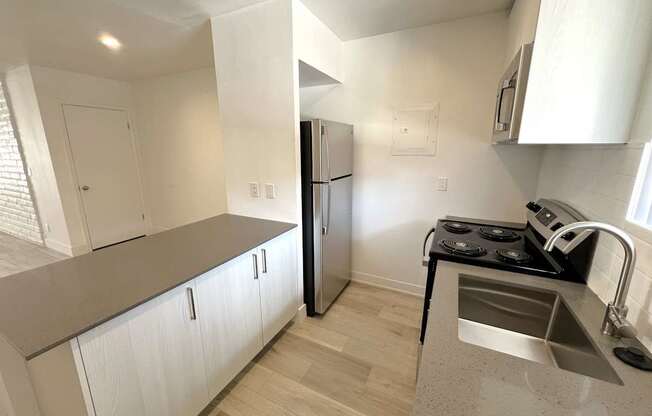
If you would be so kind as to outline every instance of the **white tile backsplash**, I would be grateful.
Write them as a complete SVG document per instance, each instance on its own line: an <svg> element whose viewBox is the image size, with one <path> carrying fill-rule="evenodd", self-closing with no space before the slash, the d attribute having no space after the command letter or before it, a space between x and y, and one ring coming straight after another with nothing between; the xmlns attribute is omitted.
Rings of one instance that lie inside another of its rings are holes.
<svg viewBox="0 0 652 416"><path fill-rule="evenodd" d="M633 238L636 244L637 250L637 268L647 275L652 277L652 246L650 243L638 238Z"/></svg>
<svg viewBox="0 0 652 416"><path fill-rule="evenodd" d="M643 144L636 143L624 146L550 146L545 149L539 180L537 196L558 199L568 203L593 220L605 222L621 227L626 227L626 214L643 148ZM637 232L634 238L637 249L638 260L628 299L629 313L628 318L639 330L639 339L652 351L652 232ZM613 237L603 234L599 238L598 246L587 284L605 303L612 300L614 296L622 264L623 250Z"/></svg>

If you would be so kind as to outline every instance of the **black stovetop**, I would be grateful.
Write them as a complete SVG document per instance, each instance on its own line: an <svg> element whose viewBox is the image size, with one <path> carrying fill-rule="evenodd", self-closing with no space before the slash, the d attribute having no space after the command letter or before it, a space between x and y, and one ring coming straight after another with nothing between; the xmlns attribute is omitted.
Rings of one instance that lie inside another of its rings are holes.
<svg viewBox="0 0 652 416"><path fill-rule="evenodd" d="M540 198L539 201L527 203L527 224L522 224L473 219L449 216L437 222L435 229L429 232L425 241L434 233L427 263L428 271L425 289L420 338L421 343L425 341L425 336L438 261L447 261L556 279L585 284L595 249L596 242L595 235L589 236L579 243L570 253L566 254L557 247L550 253L543 250L544 241L557 229L568 223L588 220L583 216L562 202ZM507 262L498 253L502 253L512 257L511 262ZM499 237L499 241L487 240L486 236ZM526 261L522 263L515 263L513 258ZM547 221L551 217L554 221Z"/></svg>
<svg viewBox="0 0 652 416"><path fill-rule="evenodd" d="M544 251L533 230L529 227L511 223L501 223L450 217L445 220L438 221L430 250L430 257L442 260L523 273L532 274L555 278L559 278L564 271L562 266L548 253ZM492 234L496 237L496 242L488 239ZM471 248L476 248L467 255L464 251ZM459 249L451 250L451 246Z"/></svg>

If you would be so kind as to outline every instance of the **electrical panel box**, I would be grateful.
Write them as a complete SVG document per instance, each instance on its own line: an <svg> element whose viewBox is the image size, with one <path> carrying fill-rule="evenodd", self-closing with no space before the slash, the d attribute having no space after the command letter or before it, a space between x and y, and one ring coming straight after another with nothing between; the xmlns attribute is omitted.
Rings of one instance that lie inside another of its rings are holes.
<svg viewBox="0 0 652 416"><path fill-rule="evenodd" d="M439 104L433 105L426 105L394 110L392 134L392 155L397 156L435 156L437 147L439 116Z"/></svg>

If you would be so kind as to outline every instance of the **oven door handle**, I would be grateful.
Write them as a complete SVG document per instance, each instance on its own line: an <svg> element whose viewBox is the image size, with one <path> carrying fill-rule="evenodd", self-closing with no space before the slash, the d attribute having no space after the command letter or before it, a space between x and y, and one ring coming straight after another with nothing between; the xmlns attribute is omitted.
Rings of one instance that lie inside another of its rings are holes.
<svg viewBox="0 0 652 416"><path fill-rule="evenodd" d="M435 227L432 227L428 232L425 237L423 244L422 251L422 265L427 268L429 261L429 256L426 255L426 251L427 243L431 235L433 235L436 229Z"/></svg>

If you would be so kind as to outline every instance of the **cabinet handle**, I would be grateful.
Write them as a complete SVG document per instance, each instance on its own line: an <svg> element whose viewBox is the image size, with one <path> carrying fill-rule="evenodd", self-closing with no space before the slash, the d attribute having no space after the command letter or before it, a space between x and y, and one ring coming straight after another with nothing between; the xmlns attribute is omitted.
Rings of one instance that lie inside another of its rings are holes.
<svg viewBox="0 0 652 416"><path fill-rule="evenodd" d="M266 249L261 249L262 257L262 273L265 274L267 273L267 268L266 253Z"/></svg>
<svg viewBox="0 0 652 416"><path fill-rule="evenodd" d="M256 280L259 278L258 271L258 263L257 254L253 253L255 254L252 254L253 262L253 266L254 280Z"/></svg>
<svg viewBox="0 0 652 416"><path fill-rule="evenodd" d="M189 305L190 315L190 320L196 320L197 318L194 297L194 293L192 288L188 287L187 289L187 293Z"/></svg>

